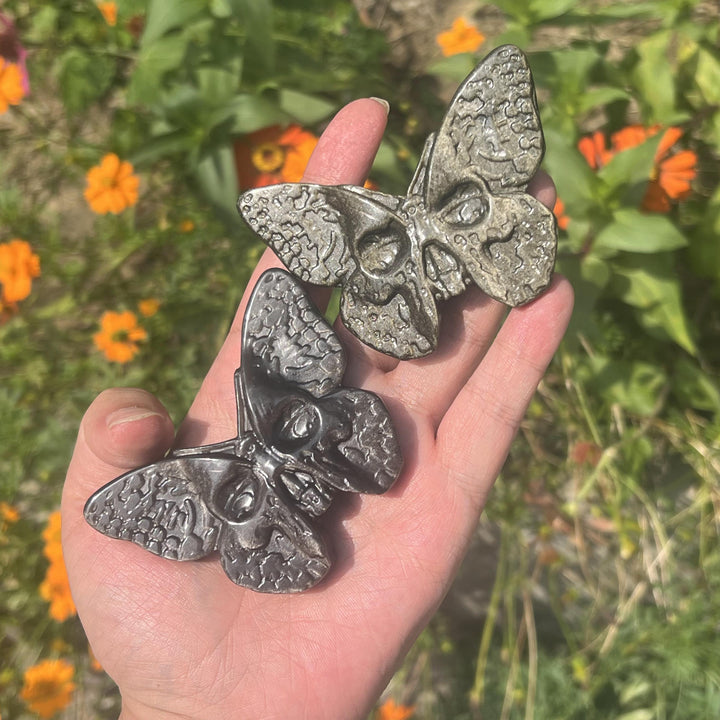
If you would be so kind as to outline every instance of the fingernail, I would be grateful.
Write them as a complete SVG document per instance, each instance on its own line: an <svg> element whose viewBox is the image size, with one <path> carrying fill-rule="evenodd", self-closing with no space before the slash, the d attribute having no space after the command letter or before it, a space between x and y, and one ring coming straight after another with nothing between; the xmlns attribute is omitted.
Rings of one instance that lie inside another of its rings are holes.
<svg viewBox="0 0 720 720"><path fill-rule="evenodd" d="M160 413L146 408L138 407L127 407L116 410L108 416L106 422L109 430L119 425L134 422L149 417L157 416L162 417Z"/></svg>
<svg viewBox="0 0 720 720"><path fill-rule="evenodd" d="M372 96L374 97L370 97L370 99L375 101L382 105L385 110L386 115L388 114L390 109L390 105L388 101L382 98L376 97Z"/></svg>

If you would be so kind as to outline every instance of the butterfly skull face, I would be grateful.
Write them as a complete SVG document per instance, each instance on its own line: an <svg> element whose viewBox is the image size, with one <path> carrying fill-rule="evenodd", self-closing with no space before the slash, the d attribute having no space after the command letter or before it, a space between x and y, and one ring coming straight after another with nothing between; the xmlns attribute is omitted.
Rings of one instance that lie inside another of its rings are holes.
<svg viewBox="0 0 720 720"><path fill-rule="evenodd" d="M545 149L530 70L523 53L511 45L493 51L460 86L437 133L429 137L406 197L398 197L352 186L327 187L310 184L284 184L250 190L239 197L238 210L254 231L276 252L291 272L307 283L343 286L340 309L344 324L362 341L382 352L404 359L425 356L437 346L439 329L438 302L459 294L472 283L491 297L513 307L528 302L545 289L551 280L557 242L557 231L553 214L525 190L539 166Z"/></svg>
<svg viewBox="0 0 720 720"><path fill-rule="evenodd" d="M461 293L471 281L462 259L456 255L446 239L468 228L473 228L476 235L481 232L491 212L492 197L481 178L473 178L454 186L441 200L436 211L429 211L423 196L410 194L399 206L396 214L383 226L366 230L356 242L355 253L358 263L356 271L349 276L348 284L358 295L375 304L384 303L397 294L414 296L416 302L422 308L421 298L430 292L435 299L445 299Z"/></svg>

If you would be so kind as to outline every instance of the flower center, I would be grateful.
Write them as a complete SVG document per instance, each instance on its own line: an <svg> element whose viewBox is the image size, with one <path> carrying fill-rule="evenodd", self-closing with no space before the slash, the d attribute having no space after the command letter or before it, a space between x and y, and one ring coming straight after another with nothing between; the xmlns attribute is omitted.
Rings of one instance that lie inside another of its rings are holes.
<svg viewBox="0 0 720 720"><path fill-rule="evenodd" d="M127 330L123 329L122 330L118 330L113 333L111 337L113 342L118 343L125 343L129 342L129 334Z"/></svg>
<svg viewBox="0 0 720 720"><path fill-rule="evenodd" d="M265 142L254 148L251 154L251 162L257 170L264 173L277 171L282 167L285 157L285 153L282 147L273 142Z"/></svg>

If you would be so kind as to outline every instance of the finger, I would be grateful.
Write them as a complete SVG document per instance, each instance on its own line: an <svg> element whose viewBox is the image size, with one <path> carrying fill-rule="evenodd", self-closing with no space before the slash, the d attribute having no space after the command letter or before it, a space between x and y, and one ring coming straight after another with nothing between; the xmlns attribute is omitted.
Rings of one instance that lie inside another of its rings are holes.
<svg viewBox="0 0 720 720"><path fill-rule="evenodd" d="M69 571L73 567L93 568L97 566L97 557L103 554L102 548L105 538L85 523L83 516L84 505L92 493L126 471L161 458L171 445L174 435L173 423L163 405L150 394L142 390L131 388L115 388L102 392L89 407L82 421L63 490L62 507L63 542ZM82 583L88 579L78 574L76 581Z"/></svg>
<svg viewBox="0 0 720 720"><path fill-rule="evenodd" d="M507 312L506 306L491 299L473 285L461 295L452 299L440 307L442 317L438 349L427 357L399 364L387 379L392 385L392 393L403 400L406 406L427 418L434 427L438 427L446 411L483 358ZM547 173L540 170L528 185L528 191L545 204L555 203L555 184Z"/></svg>
<svg viewBox="0 0 720 720"><path fill-rule="evenodd" d="M424 417L436 431L450 405L473 372L491 344L507 311L505 306L489 297L478 288L474 286L467 289L463 295L453 298L443 305L439 340L437 350L423 358L400 363L385 378L388 388L386 392L401 400L406 408L415 415Z"/></svg>
<svg viewBox="0 0 720 720"><path fill-rule="evenodd" d="M436 448L440 461L448 470L447 476L452 488L464 492L472 501L472 508L479 513L492 483L500 471L508 450L534 392L563 336L572 312L573 294L570 283L557 275L548 291L527 305L511 311L483 360L455 399L438 428ZM468 442L468 438L476 438L477 442Z"/></svg>
<svg viewBox="0 0 720 720"><path fill-rule="evenodd" d="M324 184L363 184L381 141L387 119L387 102L367 98L354 101L339 111L323 133L308 163L304 180ZM195 400L179 431L178 442L179 446L191 446L220 440L232 436L237 428L234 401L234 372L240 363L242 322L251 291L262 272L272 267L283 267L274 253L266 250L251 278L228 335Z"/></svg>
<svg viewBox="0 0 720 720"><path fill-rule="evenodd" d="M557 196L555 186L551 176L543 170L539 170L533 178L529 181L526 191L535 197L547 207L553 210Z"/></svg>

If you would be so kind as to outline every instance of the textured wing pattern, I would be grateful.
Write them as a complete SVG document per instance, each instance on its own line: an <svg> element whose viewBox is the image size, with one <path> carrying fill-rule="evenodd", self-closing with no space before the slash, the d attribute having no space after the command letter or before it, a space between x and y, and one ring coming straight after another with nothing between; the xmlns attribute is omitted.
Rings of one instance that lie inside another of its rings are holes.
<svg viewBox="0 0 720 720"><path fill-rule="evenodd" d="M328 436L316 448L309 463L318 469L332 486L342 491L378 494L387 490L399 475L403 463L400 449L389 414L381 400L373 393L356 389L341 389L320 401L344 418L340 426L346 428L342 437Z"/></svg>
<svg viewBox="0 0 720 720"><path fill-rule="evenodd" d="M188 560L200 558L216 550L222 523L208 510L206 488L215 477L231 475L238 459L216 457L211 459L193 458L190 465L187 458L164 460L121 476L97 491L86 503L84 514L89 524L107 536L129 540L158 555L177 560Z"/></svg>
<svg viewBox="0 0 720 720"><path fill-rule="evenodd" d="M286 593L302 591L311 587L324 577L331 565L326 548L319 533L298 513L291 512L278 496L268 494L267 502L254 519L254 536L260 543L249 542L240 529L227 532L221 545L221 561L226 574L236 584L266 593Z"/></svg>
<svg viewBox="0 0 720 720"><path fill-rule="evenodd" d="M494 197L493 210L486 224L481 229L458 231L448 235L447 246L461 259L474 282L488 295L510 306L521 305L533 299L547 287L551 281L555 261L557 237L556 221L552 212L530 195L517 193L512 195Z"/></svg>
<svg viewBox="0 0 720 720"><path fill-rule="evenodd" d="M327 202L327 195L335 190L312 184L283 184L251 190L241 195L238 201L238 210L249 225L276 253L293 275L306 282L324 285L335 285L356 267L351 255L346 228L347 220L340 210Z"/></svg>
<svg viewBox="0 0 720 720"><path fill-rule="evenodd" d="M269 376L297 386L317 397L340 385L345 368L344 353L337 337L298 284L283 270L271 270L263 274L258 282L248 305L243 330L241 371L248 380L245 384L249 404L254 405L256 384L253 379L259 375Z"/></svg>
<svg viewBox="0 0 720 720"><path fill-rule="evenodd" d="M517 47L505 45L496 49L470 74L455 95L436 138L429 168L427 190L431 206L441 198L448 186L470 171L483 178L492 192L501 192L505 189L524 188L537 170L544 154L544 142L531 73L525 56Z"/></svg>
<svg viewBox="0 0 720 720"><path fill-rule="evenodd" d="M438 319L436 306L428 290L423 288L430 299L421 306L424 312L431 315L432 323L425 322L420 326L417 313L412 310L403 295L397 293L384 303L374 303L352 292L344 291L341 297L340 313L343 321L348 329L365 343L382 352L401 359L421 357L432 351L437 342Z"/></svg>

